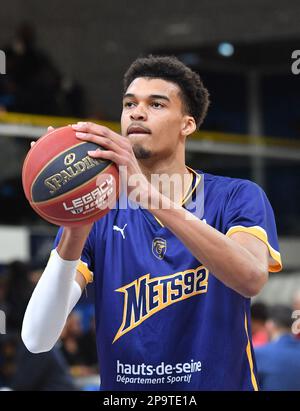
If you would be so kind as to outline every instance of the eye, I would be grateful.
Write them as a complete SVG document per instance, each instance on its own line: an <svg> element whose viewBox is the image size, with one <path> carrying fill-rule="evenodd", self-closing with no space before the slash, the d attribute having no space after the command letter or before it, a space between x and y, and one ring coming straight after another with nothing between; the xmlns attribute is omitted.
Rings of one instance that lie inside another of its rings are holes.
<svg viewBox="0 0 300 411"><path fill-rule="evenodd" d="M163 104L162 104L158 102L153 102L151 103L152 107L156 108L160 108L164 107Z"/></svg>
<svg viewBox="0 0 300 411"><path fill-rule="evenodd" d="M123 104L125 108L132 108L134 105L134 103L129 101L125 101L127 102L123 102L125 103Z"/></svg>

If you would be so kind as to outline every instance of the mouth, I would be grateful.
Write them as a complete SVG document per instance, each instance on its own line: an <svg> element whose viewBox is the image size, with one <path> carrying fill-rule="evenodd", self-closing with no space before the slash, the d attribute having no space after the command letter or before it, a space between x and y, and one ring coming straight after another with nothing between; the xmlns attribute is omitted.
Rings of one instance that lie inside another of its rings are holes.
<svg viewBox="0 0 300 411"><path fill-rule="evenodd" d="M127 133L128 137L130 135L140 135L151 134L151 131L147 128L139 126L133 126L133 125L128 128Z"/></svg>

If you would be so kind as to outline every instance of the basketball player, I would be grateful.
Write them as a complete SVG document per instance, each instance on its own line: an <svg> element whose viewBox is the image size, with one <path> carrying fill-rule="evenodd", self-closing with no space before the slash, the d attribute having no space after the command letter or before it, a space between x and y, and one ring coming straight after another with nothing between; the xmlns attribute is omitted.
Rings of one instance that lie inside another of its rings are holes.
<svg viewBox="0 0 300 411"><path fill-rule="evenodd" d="M262 189L250 181L212 175L189 168L185 163L185 140L203 123L209 103L208 93L197 74L173 57L148 57L135 60L124 76L123 110L121 120L122 136L100 125L89 123L79 123L73 126L79 139L95 142L107 149L90 152L91 157L113 160L118 166L126 166L125 187L122 196L130 197L133 190L129 183L130 177L138 175L140 191L133 208L129 198L127 208L118 206L93 225L60 229L48 264L31 298L25 315L22 333L23 341L29 350L36 353L50 350L59 337L68 315L88 283L93 280L95 284L96 335L101 373L101 389L109 390L257 390L256 366L251 343L250 314L250 298L259 292L268 279L268 271L280 271L281 263L273 211ZM183 199L150 183L152 174L180 177Z"/></svg>

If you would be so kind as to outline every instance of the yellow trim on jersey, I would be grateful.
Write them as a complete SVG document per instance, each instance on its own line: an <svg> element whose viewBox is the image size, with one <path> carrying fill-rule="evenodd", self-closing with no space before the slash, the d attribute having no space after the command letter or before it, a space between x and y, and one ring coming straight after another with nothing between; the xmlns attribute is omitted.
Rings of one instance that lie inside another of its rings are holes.
<svg viewBox="0 0 300 411"><path fill-rule="evenodd" d="M201 175L196 172L196 171L191 168L187 166L186 166L195 176L196 177L196 181L194 186L193 188L186 198L185 198L183 203L182 204L182 205L186 204L186 203L190 198L194 192L195 190L198 186L201 180Z"/></svg>
<svg viewBox="0 0 300 411"><path fill-rule="evenodd" d="M83 276L84 277L87 284L93 282L93 274L88 268L87 264L80 260L76 268Z"/></svg>
<svg viewBox="0 0 300 411"><path fill-rule="evenodd" d="M164 226L158 218L154 216L155 220L162 226L160 227L164 227Z"/></svg>
<svg viewBox="0 0 300 411"><path fill-rule="evenodd" d="M258 391L258 387L256 379L253 368L253 362L251 348L248 331L247 317L245 312L245 319L244 324L247 337L247 343L246 352L249 364L250 369L251 379L252 384L255 391Z"/></svg>
<svg viewBox="0 0 300 411"><path fill-rule="evenodd" d="M182 205L183 206L190 198L199 184L201 180L201 175L199 175L196 171L191 168L187 166L186 167L189 171L190 169L191 175L191 181L183 197L181 206ZM165 227L164 226L159 219L154 216L154 217L159 224L163 227ZM194 186L193 185L194 178L195 176L196 180Z"/></svg>
<svg viewBox="0 0 300 411"><path fill-rule="evenodd" d="M269 271L272 272L276 272L281 271L282 267L282 264L281 257L280 253L273 248L269 243L268 240L268 236L266 232L262 227L258 226L247 227L241 226L233 226L227 231L226 235L229 236L237 232L245 232L253 235L265 243L268 247L271 258L270 260L269 258Z"/></svg>
<svg viewBox="0 0 300 411"><path fill-rule="evenodd" d="M190 173L190 181L186 190L183 196L183 198L181 202L182 204L183 205L186 200L186 199L191 188L193 183L194 177L193 173L190 172L189 175Z"/></svg>

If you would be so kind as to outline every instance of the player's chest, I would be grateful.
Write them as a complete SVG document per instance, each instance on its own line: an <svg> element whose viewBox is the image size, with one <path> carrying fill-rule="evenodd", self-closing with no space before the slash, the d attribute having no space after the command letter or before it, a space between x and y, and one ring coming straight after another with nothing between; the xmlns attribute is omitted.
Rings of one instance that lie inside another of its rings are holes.
<svg viewBox="0 0 300 411"><path fill-rule="evenodd" d="M172 275L189 270L193 270L201 266L201 262L197 261L185 245L167 228L159 224L155 219L141 213L136 212L130 219L126 213L111 221L106 226L104 266L109 265L113 271L118 273L123 278L122 281L128 282L144 275L149 274L153 277L162 277Z"/></svg>

